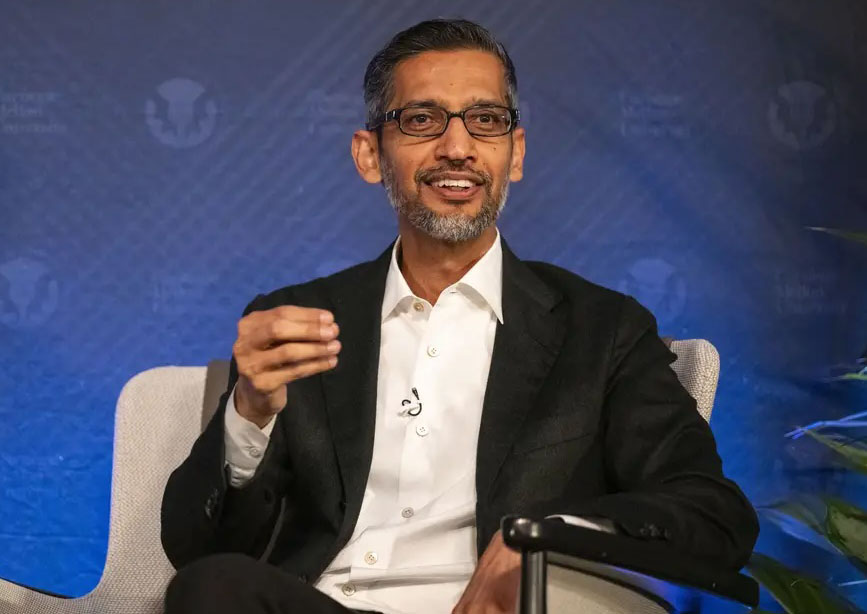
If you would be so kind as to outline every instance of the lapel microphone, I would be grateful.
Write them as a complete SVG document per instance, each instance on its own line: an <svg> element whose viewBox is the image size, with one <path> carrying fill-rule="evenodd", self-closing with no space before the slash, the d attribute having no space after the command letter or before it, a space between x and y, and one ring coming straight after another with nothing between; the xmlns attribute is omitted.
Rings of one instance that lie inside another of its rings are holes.
<svg viewBox="0 0 867 614"><path fill-rule="evenodd" d="M406 399L402 400L401 404L402 408L398 414L402 416L418 416L422 411L422 404L417 389L412 386L411 391L416 400L414 403L412 399Z"/></svg>

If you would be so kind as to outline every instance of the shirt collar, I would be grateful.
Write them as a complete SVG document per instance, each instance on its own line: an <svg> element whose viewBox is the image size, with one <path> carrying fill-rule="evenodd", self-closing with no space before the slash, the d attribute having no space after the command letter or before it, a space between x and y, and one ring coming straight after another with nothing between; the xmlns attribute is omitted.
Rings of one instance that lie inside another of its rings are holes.
<svg viewBox="0 0 867 614"><path fill-rule="evenodd" d="M502 250L500 234L498 228L495 240L489 249L458 282L449 287L461 290L470 289L479 295L493 312L501 324L503 323L502 302ZM382 307L381 321L384 322L400 303L409 297L416 298L407 283L398 265L397 256L400 243L400 236L393 247L390 265L388 270Z"/></svg>

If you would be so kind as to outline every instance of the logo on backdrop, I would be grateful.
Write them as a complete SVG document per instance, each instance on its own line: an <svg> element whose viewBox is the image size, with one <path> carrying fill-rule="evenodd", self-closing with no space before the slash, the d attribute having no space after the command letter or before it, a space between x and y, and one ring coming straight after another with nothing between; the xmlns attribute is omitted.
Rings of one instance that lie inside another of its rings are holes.
<svg viewBox="0 0 867 614"><path fill-rule="evenodd" d="M51 91L29 91L7 92L0 91L0 133L12 135L27 134L33 135L40 134L63 134L67 132L67 125L56 120L57 113L56 108L63 97L59 92Z"/></svg>
<svg viewBox="0 0 867 614"><path fill-rule="evenodd" d="M195 81L184 78L175 78L164 82L155 89L159 97L148 99L145 105L146 121L152 135L162 144L177 148L189 148L201 144L211 136L215 128L217 116L217 106L214 100L205 95L206 89Z"/></svg>
<svg viewBox="0 0 867 614"><path fill-rule="evenodd" d="M56 311L59 299L59 284L46 264L28 257L20 257L0 264L0 323L15 329L31 328L45 323Z"/></svg>
<svg viewBox="0 0 867 614"><path fill-rule="evenodd" d="M623 137L667 138L684 139L691 137L691 130L686 118L684 96L677 94L650 94L620 91L620 107L621 115L620 132Z"/></svg>
<svg viewBox="0 0 867 614"><path fill-rule="evenodd" d="M359 98L354 92L344 91L327 91L323 89L314 89L309 91L294 112L294 117L306 123L306 128L309 134L338 135L344 136L364 126L364 106L359 104Z"/></svg>
<svg viewBox="0 0 867 614"><path fill-rule="evenodd" d="M660 327L672 325L683 312L686 304L687 292L685 279L667 262L658 258L644 258L638 260L628 269L627 277L619 283L618 290L634 297L643 305L651 311L658 320Z"/></svg>
<svg viewBox="0 0 867 614"><path fill-rule="evenodd" d="M800 151L814 148L824 143L833 133L837 126L837 105L824 87L809 81L795 81L780 86L775 97L769 104L768 119L772 133L779 141L793 149Z"/></svg>
<svg viewBox="0 0 867 614"><path fill-rule="evenodd" d="M827 315L844 316L851 310L844 289L844 281L837 269L826 269L814 266L802 269L796 268L779 268L775 273L775 291L778 314L788 316L823 316Z"/></svg>

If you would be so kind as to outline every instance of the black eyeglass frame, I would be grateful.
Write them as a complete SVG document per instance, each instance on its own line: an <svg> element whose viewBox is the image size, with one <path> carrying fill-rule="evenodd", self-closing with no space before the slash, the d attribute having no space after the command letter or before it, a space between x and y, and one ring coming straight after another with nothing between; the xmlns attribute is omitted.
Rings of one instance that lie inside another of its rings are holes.
<svg viewBox="0 0 867 614"><path fill-rule="evenodd" d="M452 112L440 106L434 105L414 105L393 109L385 113L378 121L366 124L366 130L372 130L379 129L390 121L396 121L398 128L402 134L417 138L431 138L441 136L449 127L452 118L459 117L468 133L473 136L494 138L511 133L520 121L520 110L502 105L478 104L466 108L459 112ZM405 111L411 109L438 109L446 113L446 119L440 132L432 134L421 135L408 133L403 130L400 124L400 115ZM473 133L466 124L465 114L470 111L478 109L494 109L507 111L510 117L510 125L508 130L501 134L494 135Z"/></svg>

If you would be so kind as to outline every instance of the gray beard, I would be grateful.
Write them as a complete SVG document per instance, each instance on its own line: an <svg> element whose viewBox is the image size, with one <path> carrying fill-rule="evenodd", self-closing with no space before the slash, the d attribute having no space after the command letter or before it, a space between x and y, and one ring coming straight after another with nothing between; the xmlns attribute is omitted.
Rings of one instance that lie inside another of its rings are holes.
<svg viewBox="0 0 867 614"><path fill-rule="evenodd" d="M426 207L417 193L411 194L402 191L395 180L393 169L386 160L382 158L381 163L383 183L389 200L395 211L405 216L411 225L435 239L450 243L460 243L475 239L485 230L495 223L507 200L509 189L508 177L505 178L498 192L499 198L496 200L489 183L484 186L485 192L481 208L477 214L473 216L458 212L451 214L439 214Z"/></svg>

